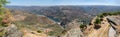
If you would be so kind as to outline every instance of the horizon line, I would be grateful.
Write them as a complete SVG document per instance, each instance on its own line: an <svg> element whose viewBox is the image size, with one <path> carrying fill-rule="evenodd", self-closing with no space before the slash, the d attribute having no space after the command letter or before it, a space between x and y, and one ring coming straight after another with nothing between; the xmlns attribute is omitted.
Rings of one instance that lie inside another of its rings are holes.
<svg viewBox="0 0 120 37"><path fill-rule="evenodd" d="M8 6L120 6L120 5L5 5Z"/></svg>

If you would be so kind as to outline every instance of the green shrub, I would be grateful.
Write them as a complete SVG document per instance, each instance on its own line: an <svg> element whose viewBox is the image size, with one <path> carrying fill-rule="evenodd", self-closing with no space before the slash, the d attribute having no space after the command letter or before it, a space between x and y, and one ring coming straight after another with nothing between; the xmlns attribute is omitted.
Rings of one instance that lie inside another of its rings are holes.
<svg viewBox="0 0 120 37"><path fill-rule="evenodd" d="M100 18L96 18L95 22L93 23L97 24L101 23L101 19Z"/></svg>
<svg viewBox="0 0 120 37"><path fill-rule="evenodd" d="M95 24L94 29L98 29L102 27L101 26L97 24Z"/></svg>
<svg viewBox="0 0 120 37"><path fill-rule="evenodd" d="M43 31L39 30L36 32L40 33Z"/></svg>
<svg viewBox="0 0 120 37"><path fill-rule="evenodd" d="M82 24L81 23L80 28L83 28L87 26Z"/></svg>
<svg viewBox="0 0 120 37"><path fill-rule="evenodd" d="M7 27L9 25L5 24L1 24L3 28L4 27Z"/></svg>
<svg viewBox="0 0 120 37"><path fill-rule="evenodd" d="M109 16L114 15L120 15L120 12L106 12L108 13L104 13L97 15L98 17L102 18L109 15Z"/></svg>
<svg viewBox="0 0 120 37"><path fill-rule="evenodd" d="M3 18L1 16L0 19L0 26L5 27L9 26L7 24L3 24L2 22Z"/></svg>
<svg viewBox="0 0 120 37"><path fill-rule="evenodd" d="M67 32L67 30L63 30L62 33L62 34L66 34Z"/></svg>

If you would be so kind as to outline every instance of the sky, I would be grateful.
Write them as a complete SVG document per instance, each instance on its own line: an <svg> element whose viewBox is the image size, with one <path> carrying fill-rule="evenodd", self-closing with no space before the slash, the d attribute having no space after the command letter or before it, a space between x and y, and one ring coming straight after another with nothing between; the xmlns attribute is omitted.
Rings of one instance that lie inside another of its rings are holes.
<svg viewBox="0 0 120 37"><path fill-rule="evenodd" d="M113 5L117 6L120 5L120 0L7 0L11 3L7 4L10 5L23 6L48 6L61 5Z"/></svg>

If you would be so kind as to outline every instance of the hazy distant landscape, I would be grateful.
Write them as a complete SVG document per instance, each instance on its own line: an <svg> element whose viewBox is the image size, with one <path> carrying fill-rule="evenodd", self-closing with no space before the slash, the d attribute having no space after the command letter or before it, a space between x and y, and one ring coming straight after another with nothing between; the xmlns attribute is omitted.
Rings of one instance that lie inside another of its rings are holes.
<svg viewBox="0 0 120 37"><path fill-rule="evenodd" d="M5 6L8 8L13 12L16 10L21 11L27 12L35 14L44 15L51 19L52 19L57 22L65 22L65 25L68 21L69 22L75 19L79 19L83 22L85 22L85 24L88 24L92 18L99 14L106 12L115 12L120 11L120 6L106 6L102 5L104 6L100 5L84 5L78 6L80 5L76 6L71 6L73 5L69 6L65 5L67 6L44 6L46 7L40 6Z"/></svg>
<svg viewBox="0 0 120 37"><path fill-rule="evenodd" d="M95 35L95 37L98 37L102 35L103 37L114 36L114 35L119 36L119 34L115 34L119 32L119 29L118 28L119 28L119 25L118 24L119 24L119 21L116 21L116 20L119 20L119 14L120 14L119 10L120 11L120 6L106 6L106 5L65 5L64 7L63 5L59 5L59 6L4 6L9 9L13 18L15 19L13 23L16 25L16 27L18 27L19 30L22 30L23 29L23 30L26 30L27 32L25 32L23 31L23 32L21 32L21 33L28 33L28 34L24 34L24 36L30 36L31 35L31 37L33 36L35 37L35 36L38 37L42 36L42 37L47 37L47 35L51 37L77 37L78 35L79 37L84 37L87 36L87 37L93 37L92 35ZM118 25L117 27L118 27L118 28L115 28L115 29L118 29L118 31L117 30L114 30L114 27L116 27L116 26L113 25ZM35 32L30 32L30 31L35 31ZM114 35L110 33L114 33ZM16 34L19 35L20 33ZM103 35L103 33L106 33ZM109 34L107 32L109 32ZM38 36L36 36L37 34ZM111 29L113 29L111 30ZM95 30L97 30L95 31ZM96 33L96 32L98 32ZM99 33L99 32L101 32ZM115 33L115 32L117 32ZM93 33L95 33L93 34ZM28 35L28 34L30 34ZM72 34L70 35L70 34ZM111 28L110 28L111 27ZM113 30L113 31L112 31ZM40 34L39 34L40 33ZM91 34L90 33L91 33Z"/></svg>
<svg viewBox="0 0 120 37"><path fill-rule="evenodd" d="M0 37L120 37L120 5L119 0L0 0Z"/></svg>

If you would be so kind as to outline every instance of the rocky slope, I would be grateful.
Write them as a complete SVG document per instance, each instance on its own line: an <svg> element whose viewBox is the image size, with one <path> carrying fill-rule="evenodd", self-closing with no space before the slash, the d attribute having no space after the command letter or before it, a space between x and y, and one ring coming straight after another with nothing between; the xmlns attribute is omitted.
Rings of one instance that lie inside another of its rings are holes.
<svg viewBox="0 0 120 37"><path fill-rule="evenodd" d="M83 33L79 27L81 23L82 22L77 22L77 20L73 20L73 21L66 25L65 31L63 31L60 37L84 37Z"/></svg>
<svg viewBox="0 0 120 37"><path fill-rule="evenodd" d="M93 19L90 25L88 25L84 32L85 37L120 37L120 32L119 34L120 30L119 32L120 28L119 30L120 26L119 28L120 22L120 16L118 15L115 15L111 16L107 16L103 17L101 22L99 24L95 24L96 19L95 21L96 18L97 20L97 17Z"/></svg>
<svg viewBox="0 0 120 37"><path fill-rule="evenodd" d="M115 30L113 32L115 33L111 33L116 37L120 37L120 16L111 16L107 17L108 21L113 29Z"/></svg>
<svg viewBox="0 0 120 37"><path fill-rule="evenodd" d="M16 26L13 24L9 25L9 26L5 28L6 33L5 33L4 37L22 37L23 35L23 33L19 30L18 30L17 26Z"/></svg>
<svg viewBox="0 0 120 37"><path fill-rule="evenodd" d="M88 26L86 30L84 32L85 36L88 37L108 37L108 33L110 26L111 25L107 22L106 18L103 18L103 21L99 24L95 25L97 24L94 24L95 19L94 21L93 19L92 25Z"/></svg>
<svg viewBox="0 0 120 37"><path fill-rule="evenodd" d="M61 26L57 24L58 23L50 19L43 15L38 15L29 13L19 12L13 12L13 17L16 19L14 23L15 23L18 28L22 30L25 34L24 33L24 37L44 37L53 36L53 35L56 36L60 35L60 34L62 31L63 30ZM32 36L32 35L33 35L34 36Z"/></svg>
<svg viewBox="0 0 120 37"><path fill-rule="evenodd" d="M57 23L43 15L37 15L29 13L25 13L20 11L11 13L10 13L8 10L9 14L6 13L6 18L2 20L2 22L0 26L0 37L50 37L55 36L53 37L60 35L60 34L62 31L63 30L62 27L57 24Z"/></svg>

